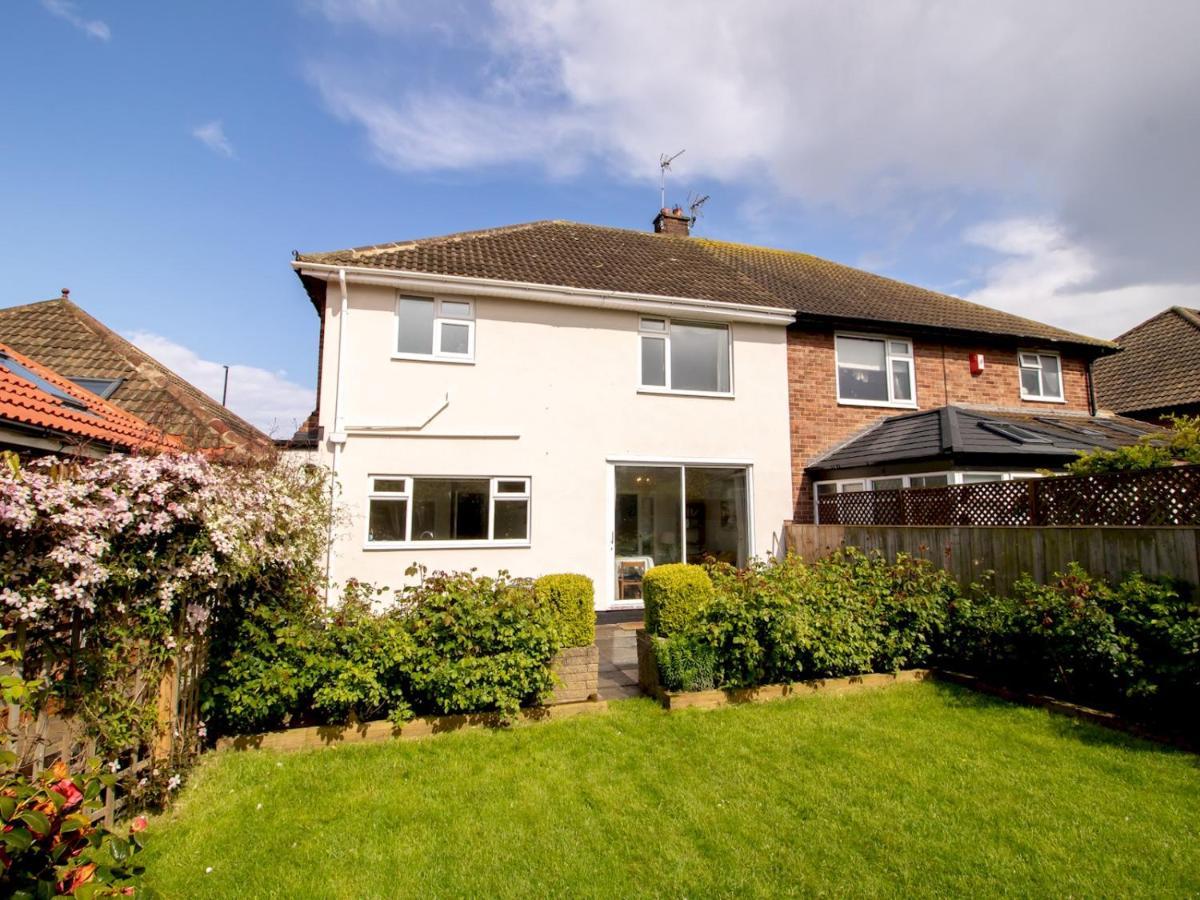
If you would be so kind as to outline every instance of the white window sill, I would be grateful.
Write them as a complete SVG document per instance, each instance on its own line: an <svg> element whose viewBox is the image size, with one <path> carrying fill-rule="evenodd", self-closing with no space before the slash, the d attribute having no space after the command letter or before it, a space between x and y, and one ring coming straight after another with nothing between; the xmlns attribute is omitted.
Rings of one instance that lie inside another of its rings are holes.
<svg viewBox="0 0 1200 900"><path fill-rule="evenodd" d="M398 353L393 353L390 358L394 360L440 363L446 363L464 365L473 365L476 361L472 358L416 354Z"/></svg>
<svg viewBox="0 0 1200 900"><path fill-rule="evenodd" d="M365 542L364 550L372 551L377 550L432 550L465 549L518 548L531 548L531 541L503 541L472 540L468 541L439 541Z"/></svg>
<svg viewBox="0 0 1200 900"><path fill-rule="evenodd" d="M637 394L665 396L674 396L697 397L719 399L735 399L735 394L731 392L713 392L689 390L679 390L643 386L638 389Z"/></svg>
<svg viewBox="0 0 1200 900"><path fill-rule="evenodd" d="M843 399L839 398L837 402L839 406L850 406L915 410L919 407L916 402L891 402L885 401L863 400Z"/></svg>
<svg viewBox="0 0 1200 900"><path fill-rule="evenodd" d="M1046 403L1052 403L1065 404L1066 402L1065 398L1061 397L1049 397L1026 395L1022 394L1021 399L1023 401Z"/></svg>

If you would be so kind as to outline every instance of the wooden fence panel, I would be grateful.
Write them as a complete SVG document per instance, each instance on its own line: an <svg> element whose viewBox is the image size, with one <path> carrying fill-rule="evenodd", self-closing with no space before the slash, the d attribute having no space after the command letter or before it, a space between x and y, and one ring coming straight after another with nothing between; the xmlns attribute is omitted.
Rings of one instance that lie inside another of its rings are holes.
<svg viewBox="0 0 1200 900"><path fill-rule="evenodd" d="M1200 528L1168 527L974 527L810 525L789 524L784 527L784 548L806 559L819 559L841 546L856 547L866 552L878 551L893 560L899 552L927 558L951 573L962 585L981 580L990 573L995 588L1005 594L1024 573L1043 583L1076 561L1093 575L1114 580L1136 570L1150 578L1170 578L1186 590L1195 591L1200 584Z"/></svg>

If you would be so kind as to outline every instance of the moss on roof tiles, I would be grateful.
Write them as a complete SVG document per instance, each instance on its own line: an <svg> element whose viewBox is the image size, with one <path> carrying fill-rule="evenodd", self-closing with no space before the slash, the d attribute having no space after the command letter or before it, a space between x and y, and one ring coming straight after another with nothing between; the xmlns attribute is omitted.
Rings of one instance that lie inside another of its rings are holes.
<svg viewBox="0 0 1200 900"><path fill-rule="evenodd" d="M549 220L299 256L298 261L490 279L778 308L795 311L798 316L844 321L879 322L1088 346L1103 352L1114 344L799 252L693 237L683 237L555 220Z"/></svg>

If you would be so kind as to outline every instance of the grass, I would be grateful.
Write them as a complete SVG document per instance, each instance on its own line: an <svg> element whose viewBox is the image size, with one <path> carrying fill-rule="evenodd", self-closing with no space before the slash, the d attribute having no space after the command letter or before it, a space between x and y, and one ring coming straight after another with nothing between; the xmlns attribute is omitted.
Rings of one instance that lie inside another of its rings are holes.
<svg viewBox="0 0 1200 900"><path fill-rule="evenodd" d="M152 822L146 859L149 883L168 896L388 897L410 895L710 896L715 895L1068 895L1179 896L1200 893L1200 762L1196 757L945 685L921 684L841 697L812 697L711 711L664 712L645 699L614 704L608 714L494 732L457 733L415 743L353 746L305 753L214 754L201 766L171 812Z"/></svg>

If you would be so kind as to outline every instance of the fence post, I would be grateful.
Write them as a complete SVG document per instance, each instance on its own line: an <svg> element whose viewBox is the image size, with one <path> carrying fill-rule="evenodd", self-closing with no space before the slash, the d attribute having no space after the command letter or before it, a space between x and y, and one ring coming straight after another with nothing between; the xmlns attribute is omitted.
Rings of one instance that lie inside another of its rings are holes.
<svg viewBox="0 0 1200 900"><path fill-rule="evenodd" d="M1025 481L1029 489L1029 501L1030 525L1039 527L1042 523L1040 518L1041 514L1039 493L1038 478L1033 478Z"/></svg>
<svg viewBox="0 0 1200 900"><path fill-rule="evenodd" d="M172 658L166 665L158 688L157 715L159 733L154 749L153 754L156 759L170 759L173 747L173 734L177 695L176 659Z"/></svg>

